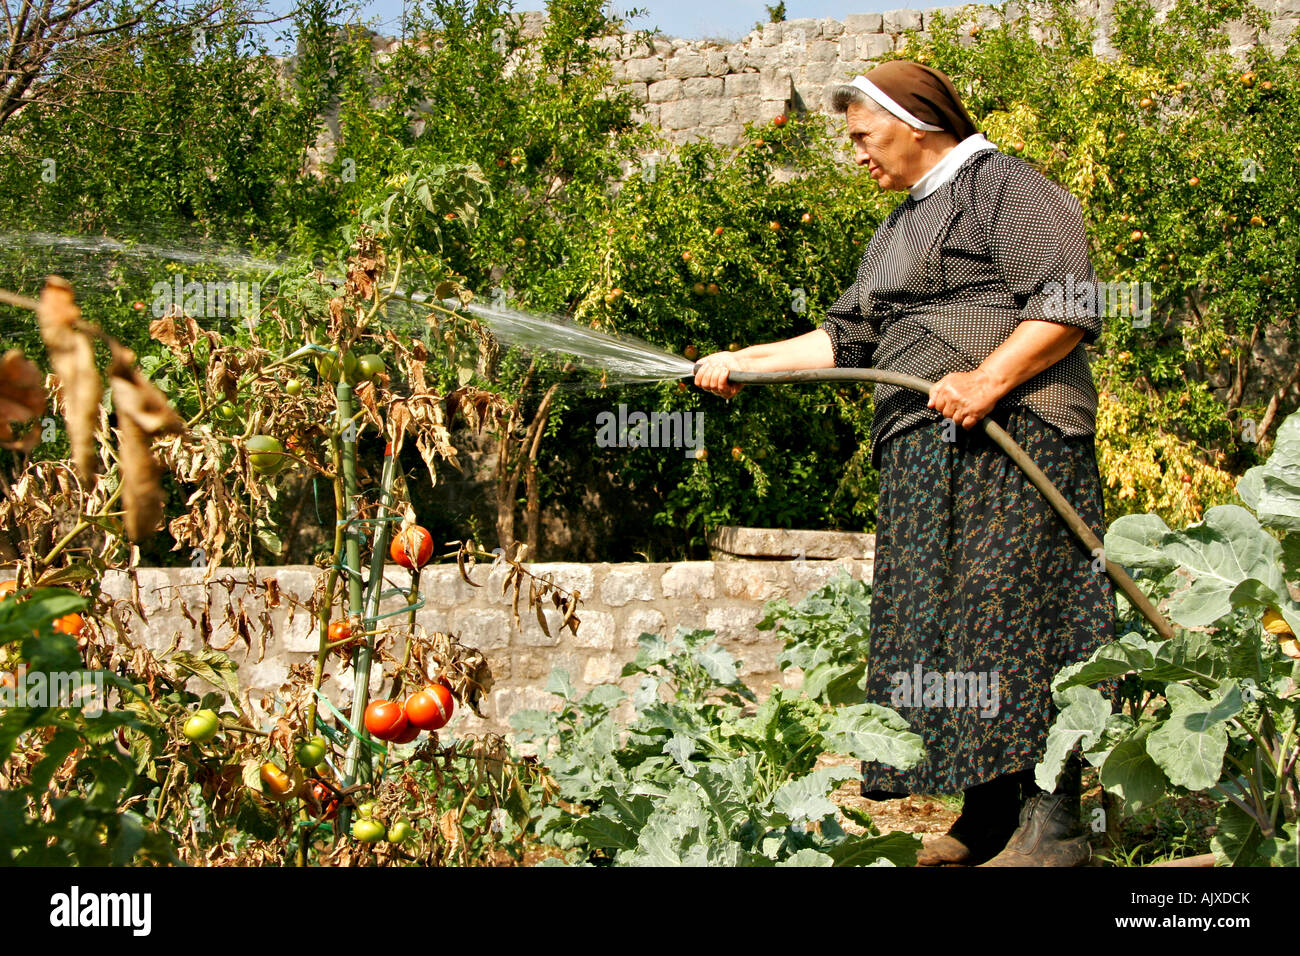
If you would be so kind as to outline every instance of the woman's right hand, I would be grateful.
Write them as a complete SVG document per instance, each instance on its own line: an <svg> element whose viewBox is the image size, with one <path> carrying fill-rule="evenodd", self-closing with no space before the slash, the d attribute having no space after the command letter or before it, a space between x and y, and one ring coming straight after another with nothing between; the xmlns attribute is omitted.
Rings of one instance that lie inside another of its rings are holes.
<svg viewBox="0 0 1300 956"><path fill-rule="evenodd" d="M699 360L695 377L695 384L701 388L727 399L734 397L744 386L729 383L728 376L730 371L752 371L748 362L735 352L723 351L707 355Z"/></svg>

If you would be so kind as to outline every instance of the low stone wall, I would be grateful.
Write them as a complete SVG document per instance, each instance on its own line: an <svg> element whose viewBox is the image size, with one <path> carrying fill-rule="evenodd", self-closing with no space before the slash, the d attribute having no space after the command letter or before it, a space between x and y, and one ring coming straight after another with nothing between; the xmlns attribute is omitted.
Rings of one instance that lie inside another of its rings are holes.
<svg viewBox="0 0 1300 956"><path fill-rule="evenodd" d="M743 662L742 677L762 700L774 683L797 687L802 676L795 670L782 674L775 666L783 641L755 628L766 602L782 596L794 602L823 585L842 568L858 580L871 580L875 540L867 557L830 560L726 560L671 563L525 564L530 572L565 589L581 591L578 635L561 629L554 607L548 613L548 637L521 599L520 627L515 627L511 607L512 591L501 594L506 568L477 567L470 576L483 587L467 585L453 564L423 568L419 583L424 605L416 613L417 627L450 633L487 656L497 683L483 704L484 720L462 709L452 724L452 733L509 732L509 715L521 709L554 707L558 700L544 690L553 668L566 668L579 692L618 679L622 666L636 654L639 634L649 631L671 638L677 627L712 629L722 645ZM313 660L317 644L316 622L305 609L291 610L294 600L308 603L323 572L309 566L256 568L255 581L275 580L279 606L267 608L264 587L249 588L245 570L222 571L206 586L200 569L137 569L134 583L127 572L108 572L103 591L117 600L131 600L136 587L144 619L118 605L118 614L130 629L130 639L160 653L171 647L193 651L202 645L200 622L206 611L211 627L210 645L233 643L228 652L239 665L240 685L258 695L279 688L291 666ZM349 702L351 672L332 664L324 690L337 706ZM406 571L387 569L388 588L408 583ZM237 617L241 608L247 616L250 641L243 641ZM402 608L406 599L396 596L385 601L380 612ZM388 647L400 655L403 642L399 637ZM627 677L622 684L631 693L638 680Z"/></svg>

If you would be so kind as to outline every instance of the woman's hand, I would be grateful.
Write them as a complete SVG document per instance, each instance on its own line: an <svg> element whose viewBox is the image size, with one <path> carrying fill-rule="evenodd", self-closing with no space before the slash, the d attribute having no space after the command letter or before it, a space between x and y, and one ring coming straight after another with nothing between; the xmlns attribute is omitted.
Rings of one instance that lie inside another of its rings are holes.
<svg viewBox="0 0 1300 956"><path fill-rule="evenodd" d="M744 386L729 384L728 379L728 371L752 371L751 364L737 353L723 351L707 355L700 359L695 377L695 384L703 389L727 399L734 397Z"/></svg>
<svg viewBox="0 0 1300 956"><path fill-rule="evenodd" d="M932 389L927 407L935 409L944 417L952 420L966 429L970 429L993 410L1003 392L991 375L979 368L971 372L950 373L939 380Z"/></svg>

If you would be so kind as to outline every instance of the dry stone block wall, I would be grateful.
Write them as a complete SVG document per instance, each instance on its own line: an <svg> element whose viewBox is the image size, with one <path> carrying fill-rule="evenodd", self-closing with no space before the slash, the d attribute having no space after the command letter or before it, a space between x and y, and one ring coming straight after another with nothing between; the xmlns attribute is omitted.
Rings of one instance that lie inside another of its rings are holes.
<svg viewBox="0 0 1300 956"><path fill-rule="evenodd" d="M641 120L660 126L670 140L681 143L705 137L725 146L739 142L746 122L761 124L793 111L826 111L828 90L871 68L881 57L894 52L907 53L910 30L923 43L940 16L957 20L960 42L974 44L976 33L1025 14L1021 3L1008 2L996 5L981 4L850 14L842 19L800 19L765 24L735 44L655 36L648 44L626 36L604 40L616 56L615 77L642 101ZM1256 0L1256 5L1274 19L1264 32L1240 21L1228 25L1229 51L1238 56L1259 43L1278 49L1300 22L1300 0ZM1093 50L1099 57L1115 53L1108 40L1114 0L1078 0L1078 15L1095 18ZM521 14L526 32L539 32L544 24L544 14ZM1173 6L1172 0L1155 0L1156 16L1162 16Z"/></svg>
<svg viewBox="0 0 1300 956"><path fill-rule="evenodd" d="M581 590L578 634L560 630L556 610L548 612L548 636L521 600L520 627L514 627L510 593L501 595L505 569L480 566L470 576L483 587L467 585L454 564L426 567L419 581L424 606L417 611L417 624L429 631L449 632L485 653L497 683L483 705L485 719L458 710L451 733L510 732L508 716L521 709L554 707L558 700L544 690L552 668L566 668L580 693L600 683L619 682L622 665L633 658L643 631L671 637L678 627L711 629L721 644L743 662L742 677L762 700L773 685L798 686L801 676L796 669L783 674L775 665L783 642L753 626L762 616L764 603L782 596L794 602L823 585L842 569L857 579L870 581L875 538L870 538L868 557L830 560L728 560L670 563L528 564L530 572L567 590ZM241 585L229 589L219 581L230 576L246 582L246 571L218 572L218 583L204 585L202 569L137 569L136 583L146 619L129 616L132 640L160 653L173 646L193 652L201 646L198 622L211 595L212 645L235 642L228 652L239 665L240 685L258 695L279 688L291 666L314 660L317 644L316 622L303 610L289 613L294 599L307 603L322 572L309 566L258 567L255 579L275 578L281 597L278 607L266 610L271 627L264 648L256 637L249 648L225 620L226 606L245 607L257 635L264 600ZM351 674L332 661L324 691L338 707L350 701ZM105 592L118 600L129 599L133 584L127 572L113 571L105 575ZM406 600L397 596L381 606L381 612L402 608ZM388 570L389 587L406 583L406 574ZM630 694L638 681L628 677L620 682ZM388 647L400 657L401 640Z"/></svg>
<svg viewBox="0 0 1300 956"><path fill-rule="evenodd" d="M842 19L810 18L763 24L736 43L626 33L597 41L613 54L614 80L641 101L637 119L659 127L672 144L707 139L724 146L740 143L746 123L765 124L779 115L805 111L821 114L832 124L843 120L828 113L830 88L870 69L883 55L908 52L911 32L923 44L940 17L956 20L962 44L975 44L978 32L1033 13L1017 0L999 4L973 4L849 14ZM1255 6L1273 19L1262 31L1241 20L1227 24L1229 53L1238 57L1260 44L1278 51L1300 23L1300 0L1254 0ZM1094 18L1093 51L1101 57L1115 54L1110 41L1114 0L1077 0L1077 15ZM336 116L330 115L318 145L309 151L309 166L314 169L332 160L338 133ZM538 36L546 25L544 12L516 13L524 36ZM377 60L389 56L403 41L374 34L370 41ZM1152 0L1158 18L1173 7L1173 0ZM412 118L412 129L418 136L426 121L419 115ZM1031 26L1030 32L1041 39L1041 31Z"/></svg>

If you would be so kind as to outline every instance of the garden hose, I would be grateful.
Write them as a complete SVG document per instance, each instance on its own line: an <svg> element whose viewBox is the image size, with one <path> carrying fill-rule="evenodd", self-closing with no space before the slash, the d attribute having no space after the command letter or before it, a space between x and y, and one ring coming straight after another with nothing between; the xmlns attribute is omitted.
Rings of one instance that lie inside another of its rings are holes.
<svg viewBox="0 0 1300 956"><path fill-rule="evenodd" d="M1001 426L986 417L978 421L978 427L1011 458L1046 499L1079 541L1094 555L1102 555L1109 578L1165 640L1174 637L1174 629L1121 566L1105 558L1103 544L1061 493ZM771 372L728 371L728 382L732 384L780 384L819 381L863 381L886 384L908 389L929 396L933 383L917 377L879 369L848 367Z"/></svg>

